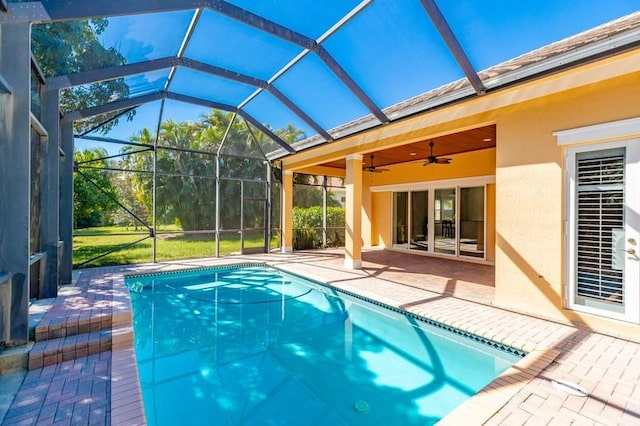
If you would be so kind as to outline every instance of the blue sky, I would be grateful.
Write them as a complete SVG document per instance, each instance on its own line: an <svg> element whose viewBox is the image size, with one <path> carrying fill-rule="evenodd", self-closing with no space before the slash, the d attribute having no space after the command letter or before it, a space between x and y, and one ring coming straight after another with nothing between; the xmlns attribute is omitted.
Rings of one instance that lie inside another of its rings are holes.
<svg viewBox="0 0 640 426"><path fill-rule="evenodd" d="M363 10L336 33L322 43L326 49L379 107L383 108L462 77L462 73L431 23L419 0L377 0ZM438 5L475 67L479 71L550 43L636 11L640 8L640 0L575 0L483 0L439 0ZM301 51L300 47L206 10L186 51L187 57L265 80L270 78ZM328 129L369 113L317 56L309 54L274 82L275 86L324 128ZM131 62L176 55L192 16L192 10L151 15L113 18L100 40L106 46L115 47ZM230 0L234 4L268 18L313 39L317 39L360 1L356 0ZM253 92L255 88L190 70L180 69L173 80L171 91L237 106ZM246 110L258 120L277 129L291 123L312 135L316 131L267 93L263 93L246 105ZM122 121L108 136L127 139L142 127L156 128L159 103L139 108L134 122ZM126 79L134 95L162 89L169 71L160 71ZM196 120L205 109L168 101L164 117L179 120Z"/></svg>

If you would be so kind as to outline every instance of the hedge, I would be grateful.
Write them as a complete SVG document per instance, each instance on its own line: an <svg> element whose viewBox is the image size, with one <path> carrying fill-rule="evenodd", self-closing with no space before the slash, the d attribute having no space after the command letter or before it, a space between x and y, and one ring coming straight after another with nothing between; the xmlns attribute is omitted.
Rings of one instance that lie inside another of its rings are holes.
<svg viewBox="0 0 640 426"><path fill-rule="evenodd" d="M295 250L311 249L322 248L322 242L323 210L322 206L307 207L309 208L294 207L293 212L293 219L294 237L293 245ZM327 247L336 247L344 245L345 207L327 207Z"/></svg>

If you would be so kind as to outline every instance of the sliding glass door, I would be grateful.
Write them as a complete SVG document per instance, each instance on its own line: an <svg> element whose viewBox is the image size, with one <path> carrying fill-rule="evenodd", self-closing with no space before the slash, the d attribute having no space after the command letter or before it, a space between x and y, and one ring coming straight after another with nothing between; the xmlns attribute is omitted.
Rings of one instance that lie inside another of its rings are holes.
<svg viewBox="0 0 640 426"><path fill-rule="evenodd" d="M435 253L456 254L456 188L435 189L434 212L435 234L434 249Z"/></svg>
<svg viewBox="0 0 640 426"><path fill-rule="evenodd" d="M393 195L393 224L394 222L393 231L393 247L400 248L408 248L408 192L395 192Z"/></svg>
<svg viewBox="0 0 640 426"><path fill-rule="evenodd" d="M459 232L458 247L460 256L469 256L473 257L484 258L485 250L485 239L484 235L485 223L485 194L484 187L460 188L460 209Z"/></svg>
<svg viewBox="0 0 640 426"><path fill-rule="evenodd" d="M479 186L455 186L411 191L393 192L392 247L437 254L485 259L486 255L485 246L486 211L485 206L485 185Z"/></svg>
<svg viewBox="0 0 640 426"><path fill-rule="evenodd" d="M428 191L415 191L411 193L411 229L410 227L411 242L410 249L417 250L428 251L429 246L428 241Z"/></svg>

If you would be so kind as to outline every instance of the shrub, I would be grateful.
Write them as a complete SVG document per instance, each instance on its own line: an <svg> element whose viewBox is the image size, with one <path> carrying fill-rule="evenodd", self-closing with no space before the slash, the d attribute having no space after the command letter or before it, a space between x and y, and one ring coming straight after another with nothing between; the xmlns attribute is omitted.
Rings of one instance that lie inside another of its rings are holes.
<svg viewBox="0 0 640 426"><path fill-rule="evenodd" d="M293 226L294 230L293 241L294 250L322 248L323 211L322 206L307 207L309 208L294 207L293 212ZM344 207L327 207L327 227L331 228L344 229L345 221L345 211ZM332 247L342 246L345 243L340 231L330 230L327 237L327 246Z"/></svg>

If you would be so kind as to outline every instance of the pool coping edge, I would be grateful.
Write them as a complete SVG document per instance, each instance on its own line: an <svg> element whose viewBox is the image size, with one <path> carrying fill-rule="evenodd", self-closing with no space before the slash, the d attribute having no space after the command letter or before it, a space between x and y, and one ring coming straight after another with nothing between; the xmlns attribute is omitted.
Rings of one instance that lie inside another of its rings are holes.
<svg viewBox="0 0 640 426"><path fill-rule="evenodd" d="M519 392L544 369L553 362L560 353L557 349L534 349L522 359L501 374L477 393L457 407L437 423L438 426L456 426L462 424L485 424Z"/></svg>

